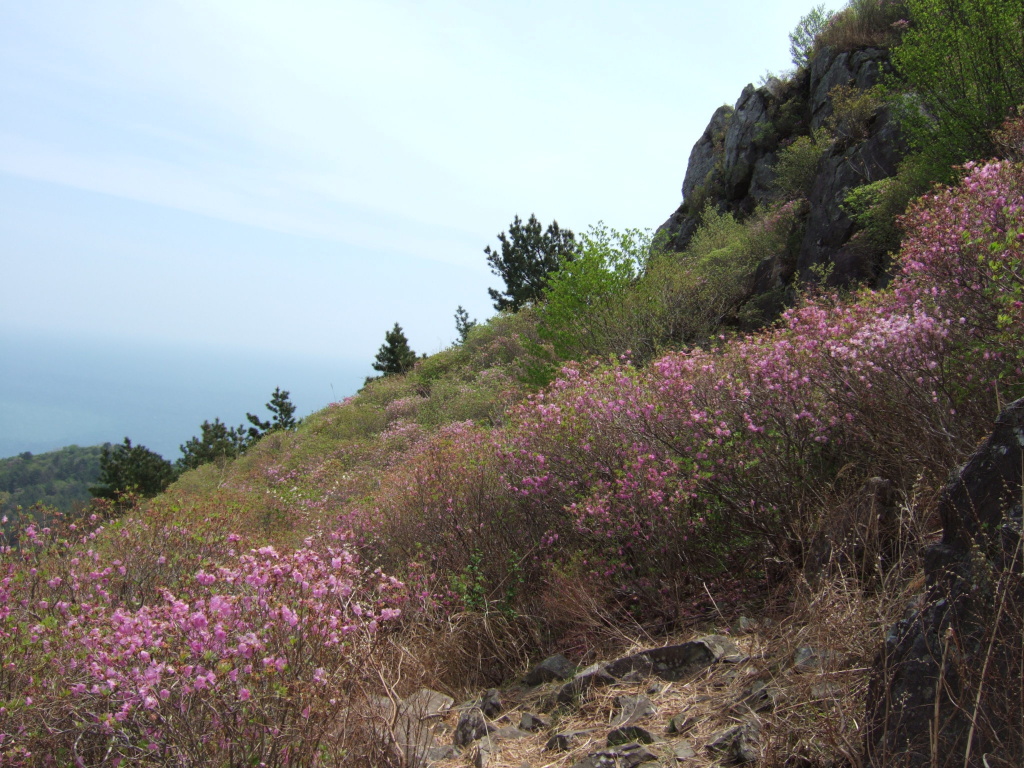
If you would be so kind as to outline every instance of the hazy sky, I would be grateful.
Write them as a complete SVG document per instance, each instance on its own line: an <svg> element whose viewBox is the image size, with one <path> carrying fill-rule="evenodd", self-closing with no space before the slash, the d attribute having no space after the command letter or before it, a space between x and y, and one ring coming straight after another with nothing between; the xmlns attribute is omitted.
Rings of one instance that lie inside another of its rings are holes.
<svg viewBox="0 0 1024 768"><path fill-rule="evenodd" d="M392 323L401 322L416 351L434 352L454 339L453 311L461 303L477 318L492 314L486 288L501 282L488 272L483 251L518 213L579 230L602 219L611 226L657 227L677 206L688 154L717 105L734 102L745 83L790 66L787 36L811 2L562 1L262 0L35 0L0 4L0 263L3 279L0 332L184 344L364 361L368 365Z"/></svg>

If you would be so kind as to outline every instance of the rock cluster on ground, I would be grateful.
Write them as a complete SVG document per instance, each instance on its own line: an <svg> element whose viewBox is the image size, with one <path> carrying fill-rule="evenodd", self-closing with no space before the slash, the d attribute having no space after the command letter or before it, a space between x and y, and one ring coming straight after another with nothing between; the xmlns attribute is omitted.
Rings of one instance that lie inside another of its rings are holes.
<svg viewBox="0 0 1024 768"><path fill-rule="evenodd" d="M410 768L427 767L526 768L556 765L568 768L619 768L756 764L761 755L762 729L760 714L774 709L780 695L771 674L800 675L808 673L787 653L771 661L777 672L768 673L768 657L752 658L744 648L754 643L752 634L746 640L711 634L688 642L644 650L578 670L563 656L553 656L539 663L525 675L522 682L502 690L491 689L458 706L447 696L426 690L418 692L401 704L400 712L413 711L412 702L419 702L417 728L411 723L395 729L406 741L396 745ZM829 655L826 649L804 649L819 659Z"/></svg>

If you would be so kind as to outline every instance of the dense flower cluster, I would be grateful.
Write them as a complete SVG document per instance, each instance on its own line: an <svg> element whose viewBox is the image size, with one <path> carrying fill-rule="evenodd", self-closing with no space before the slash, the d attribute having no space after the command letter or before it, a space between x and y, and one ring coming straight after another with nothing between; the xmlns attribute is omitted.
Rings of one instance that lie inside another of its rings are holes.
<svg viewBox="0 0 1024 768"><path fill-rule="evenodd" d="M7 763L33 762L23 742L47 743L58 764L93 764L98 743L123 758L198 764L216 757L238 764L309 744L312 736L326 733L336 717L337 699L361 672L380 625L399 618L404 595L403 584L378 572L362 573L342 534L307 539L302 548L283 553L270 546L236 554L237 535L226 536L219 560L187 563L158 554L155 564L177 570L154 583L175 584L175 588L141 585L130 571L146 564L125 562L94 547L111 532L96 529L76 542L54 540L31 524L23 530L18 549L6 548L0 582L0 653L6 664L0 683L0 753ZM168 552L189 547L185 532L168 528L158 533ZM60 738L73 722L74 741Z"/></svg>

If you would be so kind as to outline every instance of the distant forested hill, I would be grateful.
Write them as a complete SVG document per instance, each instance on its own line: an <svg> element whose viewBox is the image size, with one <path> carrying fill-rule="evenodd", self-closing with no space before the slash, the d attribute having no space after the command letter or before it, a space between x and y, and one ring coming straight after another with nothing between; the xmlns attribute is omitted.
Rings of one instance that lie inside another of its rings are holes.
<svg viewBox="0 0 1024 768"><path fill-rule="evenodd" d="M14 457L0 459L0 511L8 511L20 505L27 508L38 501L65 511L70 511L76 502L86 502L91 498L87 488L96 482L100 473L100 458L102 446L81 447L73 445L55 451L36 455L26 452Z"/></svg>

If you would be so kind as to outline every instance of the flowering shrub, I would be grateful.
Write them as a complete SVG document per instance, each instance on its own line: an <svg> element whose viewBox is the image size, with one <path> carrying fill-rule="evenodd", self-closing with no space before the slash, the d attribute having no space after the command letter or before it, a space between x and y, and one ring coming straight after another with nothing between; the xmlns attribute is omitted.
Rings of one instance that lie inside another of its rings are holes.
<svg viewBox="0 0 1024 768"><path fill-rule="evenodd" d="M228 534L215 559L168 562L168 555L157 555L154 565L171 570L147 589L127 589L130 571L145 564L104 556L99 545L113 532L97 528L84 533L73 526L64 539L53 529L30 525L22 530L18 548L5 547L0 557L0 655L5 661L0 678L0 755L7 764L101 765L126 761L189 765L305 765L336 747L345 727L345 707L365 680L378 628L399 618L404 595L402 584L378 572L362 573L342 533L307 538L303 546L287 553L268 546L244 552L233 549L240 537ZM131 536L156 535L168 554L181 545L188 551L190 534L171 528L149 532L140 524Z"/></svg>
<svg viewBox="0 0 1024 768"><path fill-rule="evenodd" d="M779 328L707 350L668 354L638 374L624 366L599 367L589 374L568 367L556 385L521 408L512 435L510 483L539 506L560 508L575 519L576 532L603 537L620 568L634 569L637 550L664 548L666 539L679 545L698 525L730 520L768 535L788 555L801 557L808 538L827 529L827 504L846 477L855 485L876 472L907 485L923 471L939 478L967 450L997 405L990 393L997 376L1012 390L1020 384L1020 368L1004 366L1011 349L1019 349L1020 269L1021 168L1003 163L969 169L960 187L925 199L906 220L909 234L892 291L863 293L848 301L821 295L786 313Z"/></svg>

